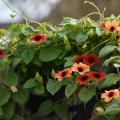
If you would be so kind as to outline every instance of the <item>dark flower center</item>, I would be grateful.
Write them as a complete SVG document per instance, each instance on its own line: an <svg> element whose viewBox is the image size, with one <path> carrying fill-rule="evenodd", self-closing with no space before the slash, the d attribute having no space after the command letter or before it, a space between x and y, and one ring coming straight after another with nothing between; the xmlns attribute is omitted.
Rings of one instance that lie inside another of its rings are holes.
<svg viewBox="0 0 120 120"><path fill-rule="evenodd" d="M82 76L82 81L85 81L89 78L87 76Z"/></svg>
<svg viewBox="0 0 120 120"><path fill-rule="evenodd" d="M78 71L81 72L83 71L83 68L79 67L81 68L78 68Z"/></svg>
<svg viewBox="0 0 120 120"><path fill-rule="evenodd" d="M4 54L4 52L2 51L0 51L0 56L3 56Z"/></svg>
<svg viewBox="0 0 120 120"><path fill-rule="evenodd" d="M114 93L112 92L110 92L108 96L111 97L112 97Z"/></svg>
<svg viewBox="0 0 120 120"><path fill-rule="evenodd" d="M4 54L2 53L4 52L0 51L0 55Z"/></svg>
<svg viewBox="0 0 120 120"><path fill-rule="evenodd" d="M95 73L94 76L95 78L99 78L101 76L97 73Z"/></svg>
<svg viewBox="0 0 120 120"><path fill-rule="evenodd" d="M35 39L37 41L39 41L41 39L40 36L36 36Z"/></svg>
<svg viewBox="0 0 120 120"><path fill-rule="evenodd" d="M94 58L92 58L92 57L88 59L89 63L93 63L95 61Z"/></svg>
<svg viewBox="0 0 120 120"><path fill-rule="evenodd" d="M120 37L120 35L119 37L117 34L116 39L119 39Z"/></svg>
<svg viewBox="0 0 120 120"><path fill-rule="evenodd" d="M110 29L110 31L114 31L115 29L116 28L112 26Z"/></svg>
<svg viewBox="0 0 120 120"><path fill-rule="evenodd" d="M66 76L66 72L62 72L61 76L64 77Z"/></svg>

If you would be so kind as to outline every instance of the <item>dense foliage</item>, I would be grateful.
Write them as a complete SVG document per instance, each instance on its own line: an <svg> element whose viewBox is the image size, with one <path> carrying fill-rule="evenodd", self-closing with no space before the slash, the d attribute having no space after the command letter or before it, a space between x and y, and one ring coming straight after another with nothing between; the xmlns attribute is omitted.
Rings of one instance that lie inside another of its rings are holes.
<svg viewBox="0 0 120 120"><path fill-rule="evenodd" d="M37 27L32 27L28 21L26 24L13 24L7 29L0 29L0 38L2 41L0 44L0 114L2 119L7 120L36 120L48 115L52 113L57 115L62 119L64 118L69 109L70 105L75 104L79 104L84 103L85 106L93 98L95 98L95 102L94 108L92 113L92 119L97 120L113 120L120 119L119 115L120 111L120 99L119 86L120 74L119 70L120 66L120 18L113 15L107 18L101 17L100 16L100 20L96 22L88 17L81 18L80 20L69 18L68 17L64 18L60 25L56 27L49 23L37 23ZM31 96L39 99L30 103ZM33 105L35 109L34 111L28 108L29 104Z"/></svg>

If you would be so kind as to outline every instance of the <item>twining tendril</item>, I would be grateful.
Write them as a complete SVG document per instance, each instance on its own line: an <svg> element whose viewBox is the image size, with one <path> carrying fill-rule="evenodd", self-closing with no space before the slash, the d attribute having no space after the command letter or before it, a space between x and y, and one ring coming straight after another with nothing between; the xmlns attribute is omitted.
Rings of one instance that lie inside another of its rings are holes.
<svg viewBox="0 0 120 120"><path fill-rule="evenodd" d="M101 21L102 20L104 19L104 13L106 9L105 7L102 13L101 12L97 6L92 2L88 1L85 1L84 4L88 4L87 3L93 6L97 11L98 12L93 12L85 16L88 17L92 15L99 15Z"/></svg>

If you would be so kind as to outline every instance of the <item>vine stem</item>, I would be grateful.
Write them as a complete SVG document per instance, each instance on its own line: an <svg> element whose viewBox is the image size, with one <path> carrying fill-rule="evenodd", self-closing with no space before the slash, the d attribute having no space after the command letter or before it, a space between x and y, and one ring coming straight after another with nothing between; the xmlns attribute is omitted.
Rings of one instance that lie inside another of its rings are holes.
<svg viewBox="0 0 120 120"><path fill-rule="evenodd" d="M97 12L93 12L86 15L86 17L88 17L92 15L99 15L99 16L101 15Z"/></svg>
<svg viewBox="0 0 120 120"><path fill-rule="evenodd" d="M105 43L109 41L111 39L108 39L104 41L103 42L96 46L92 49L89 51L87 52L89 53L94 50L98 47Z"/></svg>
<svg viewBox="0 0 120 120"><path fill-rule="evenodd" d="M119 68L115 68L117 69L117 73L119 74L120 72Z"/></svg>

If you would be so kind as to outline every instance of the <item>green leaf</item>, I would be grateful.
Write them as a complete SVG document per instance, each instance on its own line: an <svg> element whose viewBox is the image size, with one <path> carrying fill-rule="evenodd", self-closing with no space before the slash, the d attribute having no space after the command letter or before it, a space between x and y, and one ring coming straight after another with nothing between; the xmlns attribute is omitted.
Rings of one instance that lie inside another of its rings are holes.
<svg viewBox="0 0 120 120"><path fill-rule="evenodd" d="M110 19L115 19L116 17L113 13L111 16L110 14Z"/></svg>
<svg viewBox="0 0 120 120"><path fill-rule="evenodd" d="M77 88L77 85L75 84L69 84L65 89L65 94L67 98L71 96Z"/></svg>
<svg viewBox="0 0 120 120"><path fill-rule="evenodd" d="M112 64L116 67L119 67L120 65L120 56L114 56L112 57L111 57L104 62L103 65L108 66L111 64Z"/></svg>
<svg viewBox="0 0 120 120"><path fill-rule="evenodd" d="M0 116L3 116L3 110L1 106L0 109Z"/></svg>
<svg viewBox="0 0 120 120"><path fill-rule="evenodd" d="M44 93L44 86L40 84L41 85L36 86L34 89L34 94L37 95L43 95Z"/></svg>
<svg viewBox="0 0 120 120"><path fill-rule="evenodd" d="M90 120L108 120L106 116L104 116L100 115L102 116L97 116ZM110 119L109 118L109 120L110 120Z"/></svg>
<svg viewBox="0 0 120 120"><path fill-rule="evenodd" d="M96 32L98 36L100 36L104 34L104 31L102 29L101 30L99 26L96 27Z"/></svg>
<svg viewBox="0 0 120 120"><path fill-rule="evenodd" d="M86 42L87 38L88 40L88 35L84 33L79 33L81 34L78 34L76 38L76 43L77 41L78 45L84 42Z"/></svg>
<svg viewBox="0 0 120 120"><path fill-rule="evenodd" d="M26 36L30 36L33 31L31 27L29 26L24 26L21 30L24 35Z"/></svg>
<svg viewBox="0 0 120 120"><path fill-rule="evenodd" d="M21 28L24 26L21 24L12 24L10 27L10 36L11 38L15 38L15 37L19 36L20 32L21 34Z"/></svg>
<svg viewBox="0 0 120 120"><path fill-rule="evenodd" d="M4 89L0 89L0 106L1 106L5 104L9 101L11 94L10 92Z"/></svg>
<svg viewBox="0 0 120 120"><path fill-rule="evenodd" d="M3 28L2 28L0 30L0 36L5 35L9 32L5 29Z"/></svg>
<svg viewBox="0 0 120 120"><path fill-rule="evenodd" d="M22 89L18 91L19 92L14 93L12 97L15 102L22 106L26 103L29 97L29 94L27 90L26 89Z"/></svg>
<svg viewBox="0 0 120 120"><path fill-rule="evenodd" d="M104 47L100 50L99 55L100 57L104 57L111 53L112 52L118 47L113 45L109 45Z"/></svg>
<svg viewBox="0 0 120 120"><path fill-rule="evenodd" d="M15 58L11 60L11 64L12 63L14 67L18 65L21 61L21 58Z"/></svg>
<svg viewBox="0 0 120 120"><path fill-rule="evenodd" d="M43 66L42 65L42 63L38 58L38 54L35 54L33 59L32 62L34 64L38 66L39 67Z"/></svg>
<svg viewBox="0 0 120 120"><path fill-rule="evenodd" d="M39 52L39 59L44 62L47 62L55 60L60 54L62 49L58 47L52 46L46 46L48 47L41 48Z"/></svg>
<svg viewBox="0 0 120 120"><path fill-rule="evenodd" d="M46 100L48 101L43 102L40 106L38 110L38 115L41 116L45 116L49 114L53 111L53 105L51 100Z"/></svg>
<svg viewBox="0 0 120 120"><path fill-rule="evenodd" d="M9 103L3 106L3 118L6 120L11 120L11 119L13 116L15 111L14 108L13 104Z"/></svg>
<svg viewBox="0 0 120 120"><path fill-rule="evenodd" d="M90 87L85 87L81 88L80 92L78 94L79 99L83 102L86 103L95 95L95 87L93 86L88 86Z"/></svg>
<svg viewBox="0 0 120 120"><path fill-rule="evenodd" d="M73 58L69 58L69 60L68 58L64 65L64 67L68 67L73 65L74 63Z"/></svg>
<svg viewBox="0 0 120 120"><path fill-rule="evenodd" d="M50 23L49 22L45 22L45 25L50 29L54 31L55 30L54 26Z"/></svg>
<svg viewBox="0 0 120 120"><path fill-rule="evenodd" d="M29 79L31 80L26 81L23 87L24 88L31 88L35 87L36 83L34 79Z"/></svg>
<svg viewBox="0 0 120 120"><path fill-rule="evenodd" d="M110 114L108 115L116 114L120 112L120 105L112 105L108 107L107 108L104 113L105 114Z"/></svg>
<svg viewBox="0 0 120 120"><path fill-rule="evenodd" d="M102 81L99 85L99 89L103 89L104 88L109 87L117 83L118 80L119 82L120 78L120 74L111 73L107 75L104 81Z"/></svg>
<svg viewBox="0 0 120 120"><path fill-rule="evenodd" d="M117 49L118 52L120 52L120 46L118 46Z"/></svg>
<svg viewBox="0 0 120 120"><path fill-rule="evenodd" d="M64 118L67 112L68 108L68 106L66 102L61 102L63 103L58 103L54 105L54 111L62 120Z"/></svg>
<svg viewBox="0 0 120 120"><path fill-rule="evenodd" d="M27 64L29 64L32 60L34 56L35 52L35 50L31 48L27 49L23 52L21 57L23 61Z"/></svg>
<svg viewBox="0 0 120 120"><path fill-rule="evenodd" d="M7 86L10 86L15 85L15 87L18 83L18 77L15 73L9 72L11 73L5 73L3 76L4 81Z"/></svg>
<svg viewBox="0 0 120 120"><path fill-rule="evenodd" d="M20 120L20 116L18 114L14 114L14 117L13 115L12 120Z"/></svg>
<svg viewBox="0 0 120 120"><path fill-rule="evenodd" d="M37 114L33 114L35 115L32 115L30 120L41 120L41 117ZM16 120L16 119L15 118L15 120Z"/></svg>
<svg viewBox="0 0 120 120"><path fill-rule="evenodd" d="M46 87L49 93L51 93L53 96L59 89L60 91L60 89L62 86L62 82L60 82L53 80L49 79L47 84Z"/></svg>
<svg viewBox="0 0 120 120"><path fill-rule="evenodd" d="M61 25L72 24L70 25L75 25L79 22L77 21L79 20L75 19L69 17L65 17L61 23Z"/></svg>

